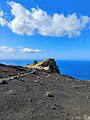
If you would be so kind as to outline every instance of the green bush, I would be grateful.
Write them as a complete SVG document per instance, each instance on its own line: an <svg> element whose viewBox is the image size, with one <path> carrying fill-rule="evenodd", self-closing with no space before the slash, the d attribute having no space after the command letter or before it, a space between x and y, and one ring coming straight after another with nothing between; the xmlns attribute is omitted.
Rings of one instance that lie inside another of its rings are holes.
<svg viewBox="0 0 90 120"><path fill-rule="evenodd" d="M27 67L28 66L31 64L27 63Z"/></svg>
<svg viewBox="0 0 90 120"><path fill-rule="evenodd" d="M38 63L35 59L33 65L36 65Z"/></svg>

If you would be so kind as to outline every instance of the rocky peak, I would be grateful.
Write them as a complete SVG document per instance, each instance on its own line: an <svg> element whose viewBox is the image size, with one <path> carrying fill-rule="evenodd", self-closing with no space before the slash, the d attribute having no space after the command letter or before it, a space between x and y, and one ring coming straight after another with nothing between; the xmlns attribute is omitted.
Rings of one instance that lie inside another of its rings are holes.
<svg viewBox="0 0 90 120"><path fill-rule="evenodd" d="M48 71L46 72L55 73L60 73L58 66L56 65L56 61L55 60L50 58L51 59L43 60L43 61L38 63L34 65L32 64L27 66L27 67L32 68L42 69Z"/></svg>

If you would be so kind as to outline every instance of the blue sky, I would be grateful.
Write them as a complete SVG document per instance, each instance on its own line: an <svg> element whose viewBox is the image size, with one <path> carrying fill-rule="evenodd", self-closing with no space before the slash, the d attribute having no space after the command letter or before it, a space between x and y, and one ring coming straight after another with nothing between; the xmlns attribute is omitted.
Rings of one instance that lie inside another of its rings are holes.
<svg viewBox="0 0 90 120"><path fill-rule="evenodd" d="M90 0L78 0L80 1L74 0L25 0L12 0L14 1L6 0L0 0L0 59L43 59L52 58L66 60L90 60Z"/></svg>

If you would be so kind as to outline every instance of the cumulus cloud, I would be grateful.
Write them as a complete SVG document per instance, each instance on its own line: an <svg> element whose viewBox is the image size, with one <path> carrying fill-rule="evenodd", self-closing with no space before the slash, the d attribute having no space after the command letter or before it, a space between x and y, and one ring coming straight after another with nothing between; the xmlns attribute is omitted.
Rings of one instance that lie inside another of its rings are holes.
<svg viewBox="0 0 90 120"><path fill-rule="evenodd" d="M11 8L11 12L14 17L14 18L8 25L11 30L15 33L17 34L26 35L30 36L36 34L40 34L44 36L56 36L58 37L65 36L67 35L68 37L79 36L83 28L90 22L90 18L87 16L79 16L79 17L75 14L77 13L70 14L66 16L63 14L54 13L53 15L48 15L47 12L44 11L39 8L33 8L30 10L25 9L21 4L20 4L12 1L7 4L9 4Z"/></svg>
<svg viewBox="0 0 90 120"><path fill-rule="evenodd" d="M4 13L1 9L0 11L0 24L1 26L5 26L7 23L7 21L3 18L4 14Z"/></svg>
<svg viewBox="0 0 90 120"><path fill-rule="evenodd" d="M33 8L30 10L28 10L21 5L21 4L11 1L12 2L8 2L8 3L11 8L11 12L14 18L10 21L6 21L4 18L4 13L1 9L0 12L0 25L2 26L7 25L12 31L14 33L22 35L26 35L30 36L32 35L39 34L45 36L51 36L60 37L64 36L73 37L78 36L80 35L82 30L90 23L90 17L86 16L77 16L77 13L69 14L66 16L63 14L54 13L53 15L50 15L46 12L37 7L38 8Z"/></svg>
<svg viewBox="0 0 90 120"><path fill-rule="evenodd" d="M33 50L35 49L26 48L22 48L18 50L22 51L20 52L27 53L41 53L42 51L38 49Z"/></svg>
<svg viewBox="0 0 90 120"><path fill-rule="evenodd" d="M17 51L13 49L13 48L5 46L0 46L0 52L7 52L12 53L10 52L14 52Z"/></svg>

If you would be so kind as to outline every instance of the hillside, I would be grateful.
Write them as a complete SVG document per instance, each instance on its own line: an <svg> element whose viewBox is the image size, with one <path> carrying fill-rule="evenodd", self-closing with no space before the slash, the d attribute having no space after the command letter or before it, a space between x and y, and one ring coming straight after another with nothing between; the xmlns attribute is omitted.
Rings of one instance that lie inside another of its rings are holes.
<svg viewBox="0 0 90 120"><path fill-rule="evenodd" d="M0 77L1 75L0 82L0 120L90 120L90 93L90 81L83 81L77 80L71 77L55 72L50 72L46 70L33 68L20 67L16 66L9 66L1 64L0 65Z"/></svg>

